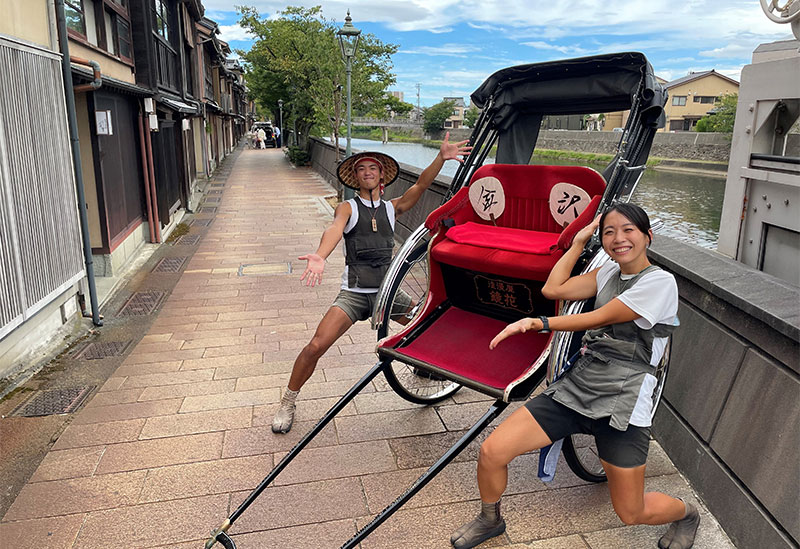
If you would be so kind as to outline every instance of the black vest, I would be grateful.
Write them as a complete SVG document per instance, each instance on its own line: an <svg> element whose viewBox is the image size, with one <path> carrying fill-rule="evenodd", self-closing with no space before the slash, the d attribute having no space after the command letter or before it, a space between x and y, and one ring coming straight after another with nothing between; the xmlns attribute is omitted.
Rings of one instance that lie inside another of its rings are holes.
<svg viewBox="0 0 800 549"><path fill-rule="evenodd" d="M358 210L358 220L350 232L344 234L345 248L345 261L348 268L348 288L378 288L388 269L391 261L394 242L394 233L389 220L385 202L381 200L377 208L373 209L364 205L359 197L355 197L354 201ZM377 233L372 230L373 213L377 226Z"/></svg>

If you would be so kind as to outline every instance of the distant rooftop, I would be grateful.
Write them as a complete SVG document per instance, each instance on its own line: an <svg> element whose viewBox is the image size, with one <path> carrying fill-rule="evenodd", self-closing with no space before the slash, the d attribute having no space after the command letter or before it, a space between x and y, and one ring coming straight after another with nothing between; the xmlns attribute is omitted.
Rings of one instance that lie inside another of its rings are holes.
<svg viewBox="0 0 800 549"><path fill-rule="evenodd" d="M455 103L455 106L460 107L466 107L463 97L444 97L443 100L446 101L451 101Z"/></svg>
<svg viewBox="0 0 800 549"><path fill-rule="evenodd" d="M668 82L665 87L668 89L682 84L708 76L712 74L736 84L738 87L739 82L713 70L692 72L685 76Z"/></svg>

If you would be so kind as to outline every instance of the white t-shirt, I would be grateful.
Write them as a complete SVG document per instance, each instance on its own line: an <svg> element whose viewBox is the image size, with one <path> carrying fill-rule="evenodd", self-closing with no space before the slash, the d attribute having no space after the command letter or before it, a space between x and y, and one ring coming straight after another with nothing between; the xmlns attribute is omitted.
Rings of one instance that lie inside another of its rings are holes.
<svg viewBox="0 0 800 549"><path fill-rule="evenodd" d="M634 320L635 324L643 329L649 329L658 324L678 325L678 291L674 276L661 268L644 274L632 287L622 292L617 298L641 317ZM630 424L646 428L651 425L652 405L652 395L657 383L657 378L647 373L629 422ZM596 276L598 293L608 281L619 273L620 269L618 263L610 262L601 267ZM650 365L657 365L664 353L669 338L654 338ZM621 275L622 280L633 278L636 275Z"/></svg>
<svg viewBox="0 0 800 549"><path fill-rule="evenodd" d="M372 203L358 195L357 197L347 200L351 208L351 215L342 233L347 234L353 229L358 221L359 211L355 200L358 199L368 208L372 208ZM350 288L348 285L348 266L346 265L342 276L341 289L351 291L357 293L376 293L379 288ZM386 210L391 229L394 231L395 225L395 211L392 202L381 200L386 206ZM346 256L346 250L344 246L341 248Z"/></svg>

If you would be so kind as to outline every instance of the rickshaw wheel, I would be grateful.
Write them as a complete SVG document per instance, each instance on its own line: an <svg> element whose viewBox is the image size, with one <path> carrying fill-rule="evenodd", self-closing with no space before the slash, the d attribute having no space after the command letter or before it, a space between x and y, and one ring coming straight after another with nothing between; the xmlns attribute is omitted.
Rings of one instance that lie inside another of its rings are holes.
<svg viewBox="0 0 800 549"><path fill-rule="evenodd" d="M424 238L405 253L401 251L393 261L386 279L393 280L381 323L377 330L377 335L379 340L398 332L415 319L420 312L427 296L429 286L430 274L427 253L428 239ZM439 402L449 397L461 388L459 384L399 362L395 361L383 371L387 384L402 398L413 403L427 405ZM412 306L408 309L406 295L412 299ZM391 273L395 268L397 273Z"/></svg>
<svg viewBox="0 0 800 549"><path fill-rule="evenodd" d="M607 478L599 458L593 435L584 434L573 434L565 439L562 450L565 460L572 471L580 478L587 481L596 483L605 482ZM657 384L653 392L653 401L652 416L654 416L660 402L667 376L671 352L672 338L668 342L663 356L656 369Z"/></svg>

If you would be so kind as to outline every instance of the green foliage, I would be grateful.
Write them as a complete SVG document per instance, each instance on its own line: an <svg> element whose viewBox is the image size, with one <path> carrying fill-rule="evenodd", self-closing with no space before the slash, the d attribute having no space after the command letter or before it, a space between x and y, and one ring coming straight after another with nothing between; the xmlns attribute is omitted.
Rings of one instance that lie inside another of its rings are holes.
<svg viewBox="0 0 800 549"><path fill-rule="evenodd" d="M286 149L286 154L291 163L296 166L307 166L310 162L310 155L308 151L304 148L296 146L291 146Z"/></svg>
<svg viewBox="0 0 800 549"><path fill-rule="evenodd" d="M466 126L473 129L475 124L480 114L479 110L473 103L466 111L464 115L464 122Z"/></svg>
<svg viewBox="0 0 800 549"><path fill-rule="evenodd" d="M404 116L413 109L413 105L402 101L391 95L384 95L372 103L364 114L371 117L383 119L389 118L390 112L394 112L396 116Z"/></svg>
<svg viewBox="0 0 800 549"><path fill-rule="evenodd" d="M433 133L443 128L445 120L451 116L452 116L455 105L454 101L443 101L429 108L424 109L423 114L423 130L427 133Z"/></svg>
<svg viewBox="0 0 800 549"><path fill-rule="evenodd" d="M738 100L738 94L727 94L717 99L714 106L713 113L705 116L698 121L695 127L695 131L700 132L718 132L729 133L733 131Z"/></svg>
<svg viewBox="0 0 800 549"><path fill-rule="evenodd" d="M321 7L304 8L290 6L272 18L262 18L255 7L237 7L240 14L239 24L257 38L249 51L241 53L246 65L246 78L248 87L259 103L273 113L273 118L277 119L279 98L284 101L283 114L284 128L297 128L299 146L306 148L308 136L313 128L320 134L337 133L344 113L346 74L336 34L338 27L321 16ZM352 65L352 98L354 111L380 99L387 87L395 82L390 56L398 50L396 45L383 43L372 34L362 34Z"/></svg>

